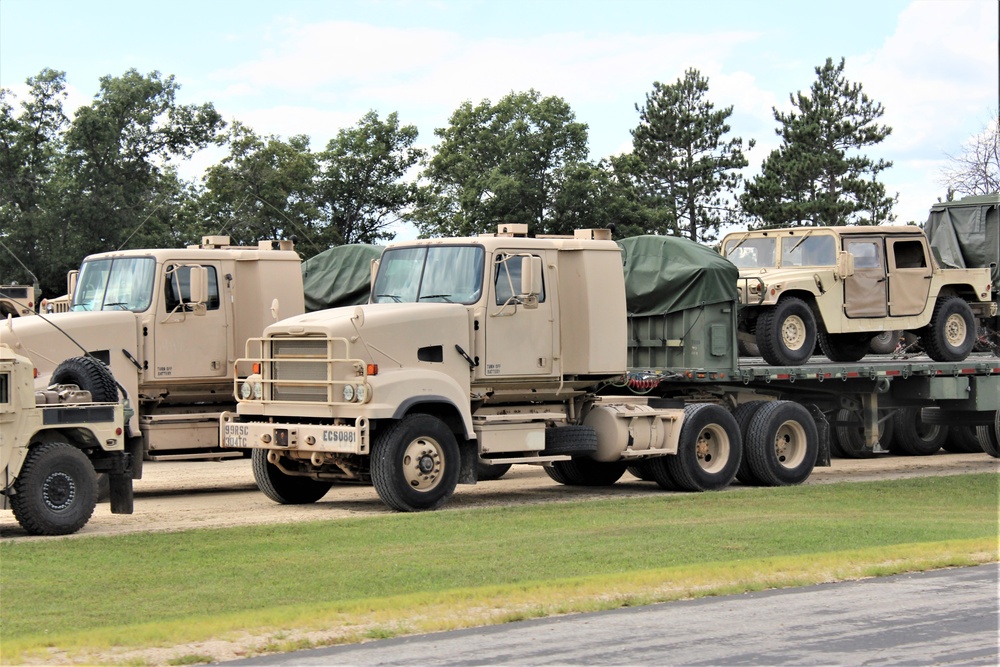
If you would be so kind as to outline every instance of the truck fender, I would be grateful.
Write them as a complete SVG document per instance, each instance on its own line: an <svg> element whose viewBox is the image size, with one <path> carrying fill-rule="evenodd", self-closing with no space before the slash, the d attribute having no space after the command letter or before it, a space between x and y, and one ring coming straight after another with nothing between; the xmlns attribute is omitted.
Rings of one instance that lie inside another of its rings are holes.
<svg viewBox="0 0 1000 667"><path fill-rule="evenodd" d="M447 423L456 432L456 426L461 425L461 431L455 433L459 440L476 440L471 424L465 417L465 413L448 397L436 395L422 395L408 398L402 401L397 407L392 418L398 420L413 412L426 412L437 416Z"/></svg>

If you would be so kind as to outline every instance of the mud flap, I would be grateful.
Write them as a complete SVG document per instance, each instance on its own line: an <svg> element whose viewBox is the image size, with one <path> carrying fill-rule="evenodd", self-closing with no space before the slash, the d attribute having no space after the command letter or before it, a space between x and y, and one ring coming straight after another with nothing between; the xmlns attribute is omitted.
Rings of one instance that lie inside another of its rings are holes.
<svg viewBox="0 0 1000 667"><path fill-rule="evenodd" d="M130 454L131 462L131 479L142 479L144 452L144 438L141 436L129 437L126 444L126 451Z"/></svg>
<svg viewBox="0 0 1000 667"><path fill-rule="evenodd" d="M477 468L478 456L478 445L477 441L468 440L459 442L460 460L460 468L458 484L475 485L478 480Z"/></svg>
<svg viewBox="0 0 1000 667"><path fill-rule="evenodd" d="M110 506L112 514L132 514L134 510L133 502L134 498L133 489L133 480L131 475L127 473L112 473L108 475L110 488Z"/></svg>
<svg viewBox="0 0 1000 667"><path fill-rule="evenodd" d="M832 464L831 457L830 434L830 426L828 421L822 411L815 404L806 404L805 406L809 411L813 418L816 425L819 438L817 454L817 459L815 465L821 467L830 467Z"/></svg>

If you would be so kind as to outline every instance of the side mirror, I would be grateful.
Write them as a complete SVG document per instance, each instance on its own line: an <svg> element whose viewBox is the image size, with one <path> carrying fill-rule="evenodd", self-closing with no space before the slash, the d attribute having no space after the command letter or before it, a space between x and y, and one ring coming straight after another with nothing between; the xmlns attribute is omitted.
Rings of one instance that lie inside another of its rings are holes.
<svg viewBox="0 0 1000 667"><path fill-rule="evenodd" d="M542 259L537 256L525 256L521 258L521 277L520 296L537 297L542 291Z"/></svg>
<svg viewBox="0 0 1000 667"><path fill-rule="evenodd" d="M837 262L837 272L841 278L846 278L854 275L855 271L854 255L846 251L842 251L838 253Z"/></svg>
<svg viewBox="0 0 1000 667"><path fill-rule="evenodd" d="M202 266L189 266L190 274L190 290L190 298L189 303L198 306L206 304L208 299L208 270Z"/></svg>
<svg viewBox="0 0 1000 667"><path fill-rule="evenodd" d="M370 263L370 279L369 298L369 302L371 302L371 296L374 292L375 282L380 265L380 259L373 259Z"/></svg>
<svg viewBox="0 0 1000 667"><path fill-rule="evenodd" d="M70 303L72 303L79 275L79 270L72 270L67 273L67 295L69 298Z"/></svg>

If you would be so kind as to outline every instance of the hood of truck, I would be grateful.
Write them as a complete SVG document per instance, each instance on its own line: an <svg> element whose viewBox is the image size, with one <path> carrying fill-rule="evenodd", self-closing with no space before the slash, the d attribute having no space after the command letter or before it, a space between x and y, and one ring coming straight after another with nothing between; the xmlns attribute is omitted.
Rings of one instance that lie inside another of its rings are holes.
<svg viewBox="0 0 1000 667"><path fill-rule="evenodd" d="M128 388L135 385L136 369L123 353L123 349L137 359L137 314L127 311L86 311L17 318L0 323L0 337L19 354L29 357L38 371L35 387L44 387L55 368L66 359L84 355L84 349L105 361L110 360L112 371L120 382ZM134 379L130 382L126 381L129 376Z"/></svg>
<svg viewBox="0 0 1000 667"><path fill-rule="evenodd" d="M440 303L381 303L325 310L289 318L268 327L264 332L266 337L286 335L295 336L323 335L332 338L344 338L350 342L352 356L380 366L386 370L396 367L413 367L419 364L438 364L458 360L467 369L468 365L454 346L459 346L469 354L473 355L470 345L470 314L466 306L460 304Z"/></svg>

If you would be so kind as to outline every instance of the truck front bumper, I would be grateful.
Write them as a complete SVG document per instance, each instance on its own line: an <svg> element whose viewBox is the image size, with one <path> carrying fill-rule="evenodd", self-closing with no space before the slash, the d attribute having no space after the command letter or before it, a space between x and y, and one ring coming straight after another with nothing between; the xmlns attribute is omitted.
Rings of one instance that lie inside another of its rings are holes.
<svg viewBox="0 0 1000 667"><path fill-rule="evenodd" d="M369 454L369 433L368 419L360 418L352 425L296 424L269 422L240 421L240 416L227 411L220 414L220 446L224 448L247 449L263 449L288 451L348 454Z"/></svg>

